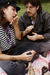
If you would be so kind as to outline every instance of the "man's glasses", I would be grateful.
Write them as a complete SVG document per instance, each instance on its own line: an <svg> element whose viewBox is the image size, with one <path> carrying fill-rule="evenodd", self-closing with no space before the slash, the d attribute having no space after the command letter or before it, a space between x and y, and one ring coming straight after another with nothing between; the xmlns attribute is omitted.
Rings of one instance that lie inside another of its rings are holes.
<svg viewBox="0 0 50 75"><path fill-rule="evenodd" d="M30 7L26 6L25 7L27 11L29 9L31 12L33 8L33 6L28 6Z"/></svg>

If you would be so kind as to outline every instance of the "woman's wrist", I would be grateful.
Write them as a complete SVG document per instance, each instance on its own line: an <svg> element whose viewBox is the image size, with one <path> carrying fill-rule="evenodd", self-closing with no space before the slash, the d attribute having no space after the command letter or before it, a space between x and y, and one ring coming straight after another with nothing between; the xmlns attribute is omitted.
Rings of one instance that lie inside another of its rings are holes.
<svg viewBox="0 0 50 75"><path fill-rule="evenodd" d="M21 60L21 55L14 55L16 56L11 56L10 60Z"/></svg>
<svg viewBox="0 0 50 75"><path fill-rule="evenodd" d="M18 27L17 21L13 26L16 27Z"/></svg>

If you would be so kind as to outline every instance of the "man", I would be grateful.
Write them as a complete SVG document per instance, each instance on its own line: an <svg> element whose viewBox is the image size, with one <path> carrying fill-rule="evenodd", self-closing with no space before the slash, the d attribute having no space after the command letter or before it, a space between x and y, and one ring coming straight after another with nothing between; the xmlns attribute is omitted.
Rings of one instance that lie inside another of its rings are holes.
<svg viewBox="0 0 50 75"><path fill-rule="evenodd" d="M30 42L36 42L41 45L41 50L42 52L50 50L50 14L42 9L42 8L40 0L24 0L24 4L26 9L26 11L19 19L18 24L20 28L22 37L21 43L23 44L24 43L32 41Z"/></svg>

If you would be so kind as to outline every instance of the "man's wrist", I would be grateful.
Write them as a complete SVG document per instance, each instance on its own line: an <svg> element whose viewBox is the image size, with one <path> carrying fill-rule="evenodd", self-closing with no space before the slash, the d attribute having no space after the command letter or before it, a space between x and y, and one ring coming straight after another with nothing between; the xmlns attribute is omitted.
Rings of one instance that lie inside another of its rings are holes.
<svg viewBox="0 0 50 75"><path fill-rule="evenodd" d="M23 31L23 38L26 34L25 31Z"/></svg>
<svg viewBox="0 0 50 75"><path fill-rule="evenodd" d="M38 39L43 40L44 38L44 36L42 35L38 35Z"/></svg>

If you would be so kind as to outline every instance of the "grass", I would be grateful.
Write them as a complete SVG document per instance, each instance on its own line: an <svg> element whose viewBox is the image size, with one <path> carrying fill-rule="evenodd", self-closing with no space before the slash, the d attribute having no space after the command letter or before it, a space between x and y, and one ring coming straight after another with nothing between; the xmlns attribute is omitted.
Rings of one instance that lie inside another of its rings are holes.
<svg viewBox="0 0 50 75"><path fill-rule="evenodd" d="M48 12L50 13L50 1L46 2L43 2L42 4L42 8Z"/></svg>
<svg viewBox="0 0 50 75"><path fill-rule="evenodd" d="M43 2L42 4L42 8L48 12L50 13L50 1L46 2ZM25 11L25 8L23 4L17 4L21 9L18 13L19 18Z"/></svg>
<svg viewBox="0 0 50 75"><path fill-rule="evenodd" d="M19 18L25 11L25 8L23 4L17 4L21 9L18 13Z"/></svg>

